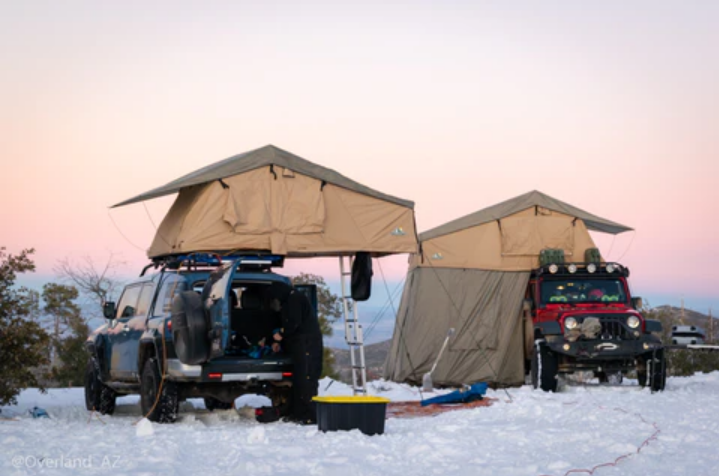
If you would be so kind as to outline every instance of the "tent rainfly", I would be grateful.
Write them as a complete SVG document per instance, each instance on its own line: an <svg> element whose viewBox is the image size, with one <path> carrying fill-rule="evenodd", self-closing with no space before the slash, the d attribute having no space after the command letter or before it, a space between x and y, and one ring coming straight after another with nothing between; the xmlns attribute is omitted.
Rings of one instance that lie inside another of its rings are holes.
<svg viewBox="0 0 719 476"><path fill-rule="evenodd" d="M178 192L178 196L160 226L148 252L150 258L201 251L258 251L297 257L349 255L361 251L377 256L395 253L413 253L417 251L417 238L414 219L413 202L387 195L360 184L334 171L315 164L272 145L237 155L198 170L160 187L114 205L118 207Z"/></svg>
<svg viewBox="0 0 719 476"><path fill-rule="evenodd" d="M504 385L516 385L524 383L524 332L522 305L531 269L538 267L540 250L547 248L563 249L568 261L583 262L585 250L596 247L588 231L594 231L616 234L632 229L591 214L537 191L533 191L450 222L420 235L420 252L412 255L390 349L384 368L384 378L421 384L422 375L429 371L440 350L449 328L455 328L456 332L432 376L438 385L457 385L483 381Z"/></svg>

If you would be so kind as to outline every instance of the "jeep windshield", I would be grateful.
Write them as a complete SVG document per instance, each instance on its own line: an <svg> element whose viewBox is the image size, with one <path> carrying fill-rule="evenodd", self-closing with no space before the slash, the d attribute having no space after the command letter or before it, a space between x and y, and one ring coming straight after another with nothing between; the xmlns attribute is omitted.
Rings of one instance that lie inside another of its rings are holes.
<svg viewBox="0 0 719 476"><path fill-rule="evenodd" d="M627 299L623 282L619 279L600 279L572 278L566 279L563 278L559 279L546 279L541 282L540 287L541 304L586 303L626 303Z"/></svg>

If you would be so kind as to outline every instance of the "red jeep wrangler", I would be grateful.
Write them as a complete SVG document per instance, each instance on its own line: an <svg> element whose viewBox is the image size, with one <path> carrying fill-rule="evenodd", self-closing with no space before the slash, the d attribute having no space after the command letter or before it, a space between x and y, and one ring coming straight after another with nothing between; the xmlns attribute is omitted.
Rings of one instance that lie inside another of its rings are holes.
<svg viewBox="0 0 719 476"><path fill-rule="evenodd" d="M644 319L640 312L641 298L632 298L628 284L629 270L618 263L591 263L553 263L544 265L532 271L524 305L526 332L525 356L533 387L556 392L559 374L568 374L578 371L593 371L600 382L621 382L623 374L631 370L636 370L640 386L650 386L653 392L665 389L666 365L660 338L652 333L662 332L660 321Z"/></svg>

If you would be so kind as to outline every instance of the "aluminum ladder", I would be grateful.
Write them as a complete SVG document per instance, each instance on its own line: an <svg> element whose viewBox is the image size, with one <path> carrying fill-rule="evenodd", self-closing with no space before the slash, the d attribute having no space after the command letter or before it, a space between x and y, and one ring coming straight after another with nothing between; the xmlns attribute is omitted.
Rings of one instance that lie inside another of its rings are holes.
<svg viewBox="0 0 719 476"><path fill-rule="evenodd" d="M340 264L342 303L345 327L345 338L350 350L350 355L353 395L361 394L367 395L365 353L364 352L362 327L359 323L358 318L358 310L357 303L353 300L349 291L350 287L347 281L351 277L352 261L352 256L340 256Z"/></svg>

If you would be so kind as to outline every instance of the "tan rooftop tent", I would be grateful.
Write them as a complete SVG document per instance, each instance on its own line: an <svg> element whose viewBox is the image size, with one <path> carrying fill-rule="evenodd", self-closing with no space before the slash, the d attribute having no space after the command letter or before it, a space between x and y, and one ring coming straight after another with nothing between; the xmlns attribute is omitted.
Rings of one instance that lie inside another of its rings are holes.
<svg viewBox="0 0 719 476"><path fill-rule="evenodd" d="M204 251L223 252L269 252L290 257L339 256L346 338L350 348L354 393L367 392L361 327L358 323L357 306L349 303L350 298L366 300L371 276L371 255L376 257L395 253L417 253L418 245L412 202L381 193L333 171L271 145L258 149L231 157L193 172L165 185L115 205L117 207L179 192L178 196L160 226L148 252L150 258ZM348 295L346 279L352 274L352 292ZM358 262L357 287L363 289L355 294L355 266Z"/></svg>
<svg viewBox="0 0 719 476"><path fill-rule="evenodd" d="M596 247L588 230L617 234L632 229L591 214L537 191L533 191L450 222L420 235L420 252L412 255L389 354L385 363L384 377L396 381L421 382L422 375L429 371L440 350L449 328L455 328L456 332L432 376L439 385L454 385L483 381L504 385L522 384L524 380L524 332L522 322L522 305L531 269L538 267L540 250L547 248L562 248L568 261L583 261L586 249Z"/></svg>
<svg viewBox="0 0 719 476"><path fill-rule="evenodd" d="M376 256L394 253L412 253L418 250L412 202L387 195L360 184L334 171L315 164L272 145L258 149L234 156L191 173L165 185L115 205L117 207L179 192L178 196L159 228L148 253L151 258L197 251L266 251L291 257L339 255L363 251Z"/></svg>

